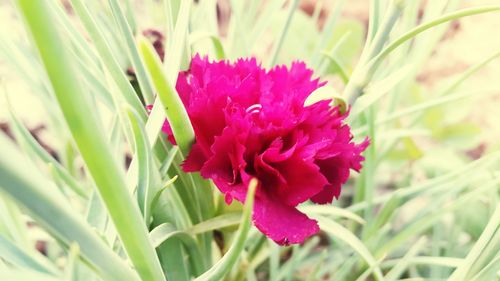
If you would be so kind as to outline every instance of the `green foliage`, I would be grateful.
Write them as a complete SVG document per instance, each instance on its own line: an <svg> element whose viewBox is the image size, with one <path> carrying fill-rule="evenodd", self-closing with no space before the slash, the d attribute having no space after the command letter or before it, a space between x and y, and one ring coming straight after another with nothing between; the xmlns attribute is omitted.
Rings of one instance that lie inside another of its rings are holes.
<svg viewBox="0 0 500 281"><path fill-rule="evenodd" d="M1 29L0 58L23 82L31 94L30 98L43 104L45 117L40 121L56 139L49 143L52 154L23 123L23 115L31 113L18 109L8 76L2 79L8 123L16 140L0 134L0 276L6 280L274 280L373 280L384 281L409 280L490 281L500 276L500 205L499 152L491 151L471 158L464 153L482 147L482 125L467 119L477 100L490 97L487 90L465 91L462 86L500 56L500 51L487 56L450 81L431 91L416 78L452 20L500 10L498 5L457 10L461 1L370 1L368 28L358 19L344 17L343 12L349 1L338 1L330 8L327 1L317 1L311 16L305 12L298 1L229 1L231 15L227 18L216 0L138 1L94 1L70 0L70 11L57 0L17 0L0 8L17 11L18 19L6 19L13 29ZM302 244L283 248L269 241L250 224L256 182L252 181L244 206L236 202L229 207L213 184L196 174L184 174L180 167L194 140L194 132L174 85L179 71L188 68L189 58L197 52L215 59L230 59L252 55L267 66L304 59L323 80L334 81L316 92L307 103L327 98L350 112L349 122L357 138L371 138L363 170L343 187L343 195L332 205L303 204L299 210L318 220L323 232ZM162 42L166 56L162 61L142 31L153 27L167 36ZM167 117L179 146L169 145L160 130ZM134 88L127 74L128 67L133 70L138 87ZM154 105L148 116L145 106Z"/></svg>

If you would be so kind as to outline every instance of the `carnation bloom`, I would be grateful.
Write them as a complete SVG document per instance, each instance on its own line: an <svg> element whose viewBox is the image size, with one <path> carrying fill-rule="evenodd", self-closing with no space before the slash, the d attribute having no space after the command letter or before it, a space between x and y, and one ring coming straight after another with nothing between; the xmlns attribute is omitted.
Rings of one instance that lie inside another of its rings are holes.
<svg viewBox="0 0 500 281"><path fill-rule="evenodd" d="M232 64L226 61L213 62L195 55L188 71L179 73L176 88L186 108L197 138L182 167L185 172L200 172L202 177L212 180L225 197L226 204L230 204L235 199L244 203L250 178L257 178L259 182L253 210L253 222L259 230L279 244L301 243L308 237L320 231L317 222L296 209L298 205L308 200L321 204L329 203L340 195L341 185L347 181L351 168L358 172L364 159L360 154L369 145L367 140L359 144L353 143L349 125L342 123L346 116L336 107L331 107L331 101L320 101L308 106L304 105L305 100L312 92L325 84L316 79L312 79L312 72L301 62L294 62L290 68L278 66L268 71L259 66L255 59L241 59ZM169 136L169 140L175 143L169 126L166 122L163 129Z"/></svg>

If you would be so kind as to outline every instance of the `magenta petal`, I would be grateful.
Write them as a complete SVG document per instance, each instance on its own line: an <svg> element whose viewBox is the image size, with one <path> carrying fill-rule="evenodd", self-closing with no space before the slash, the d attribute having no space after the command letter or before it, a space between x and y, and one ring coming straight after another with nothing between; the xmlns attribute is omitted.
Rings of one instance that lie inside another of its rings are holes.
<svg viewBox="0 0 500 281"><path fill-rule="evenodd" d="M312 197L311 196L311 201L317 204L328 204L332 203L334 197L336 198L340 195L341 187L340 183L335 183L335 185L331 184L324 187L322 191Z"/></svg>
<svg viewBox="0 0 500 281"><path fill-rule="evenodd" d="M346 182L350 174L349 169L350 169L349 164L344 158L339 157L335 157L325 160L317 160L316 162L322 172L328 180L329 184L324 187L322 191L310 199L315 203L324 204L331 203L334 197L337 199L341 192L341 185Z"/></svg>
<svg viewBox="0 0 500 281"><path fill-rule="evenodd" d="M283 175L276 168L265 162L262 155L255 157L254 163L254 167L257 177L261 180L261 184L271 193L275 194L279 194L281 190L285 190L286 188L287 182Z"/></svg>
<svg viewBox="0 0 500 281"><path fill-rule="evenodd" d="M308 237L319 231L317 223L294 208L299 204L308 200L322 204L329 203L340 194L342 186L349 177L351 170L358 171L364 158L361 154L370 142L354 143L350 127L344 122L349 113L341 113L338 107L331 107L331 101L321 101L305 107L304 102L311 93L325 84L313 78L313 71L301 62L295 62L289 68L283 65L267 70L260 66L256 59L239 59L235 62L223 61L211 61L207 58L196 55L192 60L189 70L179 73L176 89L185 107L194 130L196 141L181 168L187 172L199 171L202 177L213 180L218 189L224 194L226 203L230 204L235 199L241 202L245 201L250 179L257 178L260 184L257 191L253 217L255 224L261 231L279 244L301 243ZM175 144L170 126L166 121L163 131L168 134L170 141Z"/></svg>
<svg viewBox="0 0 500 281"><path fill-rule="evenodd" d="M271 144L268 149L264 152L263 156L266 162L278 162L283 161L290 158L293 154L298 143L294 143L291 147L284 149L283 145L284 146L282 138L279 138L274 141Z"/></svg>
<svg viewBox="0 0 500 281"><path fill-rule="evenodd" d="M306 215L298 211L296 208L285 205L278 200L270 198L263 192L259 192L255 199L253 211L253 220L255 225L260 231L280 245L286 245L299 243L303 243L305 239L319 232L319 227L316 221L307 217Z"/></svg>
<svg viewBox="0 0 500 281"><path fill-rule="evenodd" d="M313 163L306 162L297 157L293 157L288 160L283 162L275 163L274 166L286 180L287 184L286 188L283 188L278 191L279 196L284 203L290 206L295 206L307 200L312 196L320 192L328 182L321 172L319 167Z"/></svg>
<svg viewBox="0 0 500 281"><path fill-rule="evenodd" d="M216 137L213 145L211 148L212 155L204 165L200 171L201 175L205 178L210 178L214 180L227 182L229 184L237 184L241 182L241 179L239 175L239 171L244 168L246 164L243 158L245 147L240 143L234 140L238 137L231 128L225 128L221 136Z"/></svg>
<svg viewBox="0 0 500 281"><path fill-rule="evenodd" d="M183 162L182 167L185 172L195 172L200 170L203 166L206 161L206 157L203 152L201 148L198 144L194 144L191 149L185 161Z"/></svg>
<svg viewBox="0 0 500 281"><path fill-rule="evenodd" d="M370 142L370 141L367 137L363 142L357 145L355 145L355 148L353 153L354 155L352 160L351 161L351 168L359 172L362 167L362 164L361 164L364 160L365 158L360 154L369 146Z"/></svg>

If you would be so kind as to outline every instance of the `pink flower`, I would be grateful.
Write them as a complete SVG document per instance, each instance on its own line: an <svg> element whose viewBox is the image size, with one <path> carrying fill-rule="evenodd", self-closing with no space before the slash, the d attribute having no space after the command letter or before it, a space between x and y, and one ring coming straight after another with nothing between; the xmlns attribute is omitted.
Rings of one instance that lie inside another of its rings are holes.
<svg viewBox="0 0 500 281"><path fill-rule="evenodd" d="M225 61L209 62L207 58L195 56L188 71L179 73L176 88L186 108L195 131L196 141L183 165L185 172L200 172L202 177L213 180L220 191L225 194L225 203L230 204L233 199L244 202L249 181L254 177L259 180L253 211L253 220L256 227L267 236L279 244L301 243L308 237L320 231L317 222L296 209L298 205L308 200L321 204L330 203L341 194L341 185L347 181L351 169L359 172L363 159L361 153L368 145L368 139L358 145L353 142L349 126L342 122L348 114L340 114L338 107L331 107L330 101L320 101L308 106L303 105L306 99L314 90L326 84L312 78L312 72L301 62L296 62L289 68L280 65L266 72L254 59L240 59L233 64ZM166 123L164 130L174 142L171 130Z"/></svg>

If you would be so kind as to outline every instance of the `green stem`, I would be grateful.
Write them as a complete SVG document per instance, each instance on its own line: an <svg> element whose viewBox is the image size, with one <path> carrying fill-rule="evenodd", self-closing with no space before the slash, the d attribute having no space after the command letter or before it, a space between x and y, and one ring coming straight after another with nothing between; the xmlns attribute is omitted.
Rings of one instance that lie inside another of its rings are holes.
<svg viewBox="0 0 500 281"><path fill-rule="evenodd" d="M162 104L176 141L184 158L189 153L191 146L194 141L194 131L189 119L187 112L178 94L163 71L162 65L158 57L149 43L143 39L139 39L139 47L142 58L145 64L150 77L158 93L158 96Z"/></svg>
<svg viewBox="0 0 500 281"><path fill-rule="evenodd" d="M139 83L140 88L146 104L152 104L154 101L154 96L153 89L147 77L144 65L142 63L139 56L139 52L135 43L132 29L127 19L119 5L117 0L109 0L112 12L119 27L122 35L126 43L126 48L131 62Z"/></svg>
<svg viewBox="0 0 500 281"><path fill-rule="evenodd" d="M230 271L235 264L243 250L251 225L251 216L253 208L254 198L258 182L256 179L251 179L247 192L243 214L243 219L236 236L231 246L228 251L221 260L214 265L213 267L194 280L197 281L216 281L223 280L224 276Z"/></svg>
<svg viewBox="0 0 500 281"><path fill-rule="evenodd" d="M103 33L82 0L71 0L74 9L93 42L101 60L103 65L107 68L114 82L120 90L119 92L127 102L136 112L140 113L142 121L146 119L145 109L136 93L125 74L114 54L111 48L105 39Z"/></svg>
<svg viewBox="0 0 500 281"><path fill-rule="evenodd" d="M269 62L268 67L273 67L277 61L278 55L280 51L287 33L288 33L289 27L296 9L298 5L299 0L293 0L289 9L286 20L285 24L282 29L277 42L273 50L270 61Z"/></svg>
<svg viewBox="0 0 500 281"><path fill-rule="evenodd" d="M126 188L124 171L115 160L108 145L100 122L94 114L88 95L82 86L75 68L61 37L52 19L52 14L45 1L18 0L20 10L30 30L51 83L56 97L75 142L105 204L116 229L126 251L137 271L143 280L161 281L165 280L159 261L149 239L149 235L140 213L138 206L134 203L131 195Z"/></svg>
<svg viewBox="0 0 500 281"><path fill-rule="evenodd" d="M382 24L375 35L372 41L364 49L359 62L352 74L348 84L346 86L343 96L347 98L350 105L353 105L357 98L362 95L363 91L370 79L375 72L366 67L367 62L379 53L387 41L388 37L401 13L403 8L402 4L398 3L401 1L393 1L397 3L392 4Z"/></svg>
<svg viewBox="0 0 500 281"><path fill-rule="evenodd" d="M0 176L0 190L9 195L24 207L38 223L67 247L76 241L82 250L81 255L100 276L106 280L139 281L139 277L98 237L93 229L65 203L63 196L52 183L42 176L36 167L23 156L11 141L4 135L0 134Z"/></svg>
<svg viewBox="0 0 500 281"><path fill-rule="evenodd" d="M465 17L479 14L491 12L500 10L500 5L494 5L492 6L488 6L476 8L472 8L464 9L454 12L449 13L431 21L420 25L407 32L394 41L382 50L377 56L373 58L369 64L370 73L374 71L387 56L394 50L409 40L410 40L419 34L438 25L454 20Z"/></svg>

